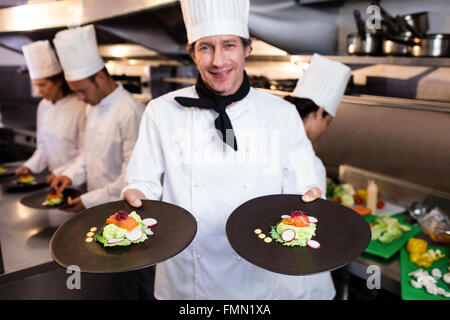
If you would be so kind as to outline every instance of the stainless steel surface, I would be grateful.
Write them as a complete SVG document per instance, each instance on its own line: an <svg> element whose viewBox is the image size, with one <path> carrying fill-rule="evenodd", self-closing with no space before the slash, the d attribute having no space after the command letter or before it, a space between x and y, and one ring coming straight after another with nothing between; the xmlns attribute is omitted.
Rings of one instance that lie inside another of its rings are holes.
<svg viewBox="0 0 450 320"><path fill-rule="evenodd" d="M19 193L7 193L0 191L0 233L5 274L33 267L53 261L50 254L49 247L49 242L53 233L59 225L60 225L73 214L62 211L54 209L50 210L42 210L32 209L24 206L20 203L20 199L33 192Z"/></svg>
<svg viewBox="0 0 450 320"><path fill-rule="evenodd" d="M417 220L422 217L426 214L426 207L421 203L417 202L413 202L409 208L408 212L413 219Z"/></svg>
<svg viewBox="0 0 450 320"><path fill-rule="evenodd" d="M64 0L62 1L55 1L22 5L0 9L0 32L13 32L57 28L63 28L71 26L78 26L102 20L130 14L145 10L155 9L165 5L174 4L178 2L175 0L109 0L106 6L104 1L92 0Z"/></svg>

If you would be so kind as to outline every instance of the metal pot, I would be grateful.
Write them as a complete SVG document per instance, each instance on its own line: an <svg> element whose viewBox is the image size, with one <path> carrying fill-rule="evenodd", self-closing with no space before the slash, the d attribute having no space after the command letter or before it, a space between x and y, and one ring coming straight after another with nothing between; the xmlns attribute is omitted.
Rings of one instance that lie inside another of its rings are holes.
<svg viewBox="0 0 450 320"><path fill-rule="evenodd" d="M409 31L416 32L416 35L420 37L424 37L429 29L429 24L428 13L426 12L419 12L417 13L409 14L401 16L402 20L406 22L409 27Z"/></svg>
<svg viewBox="0 0 450 320"><path fill-rule="evenodd" d="M348 54L353 55L381 55L382 51L382 36L378 34L374 34L369 32L365 32L364 39L357 33L352 33L347 36L347 50Z"/></svg>
<svg viewBox="0 0 450 320"><path fill-rule="evenodd" d="M383 52L385 55L402 56L407 56L411 55L412 50L413 46L418 45L421 43L420 39L416 37L412 37L408 34L397 37L391 37L387 36L383 41Z"/></svg>
<svg viewBox="0 0 450 320"><path fill-rule="evenodd" d="M424 38L420 39L420 44L413 45L411 54L416 57L450 57L450 34L428 34Z"/></svg>

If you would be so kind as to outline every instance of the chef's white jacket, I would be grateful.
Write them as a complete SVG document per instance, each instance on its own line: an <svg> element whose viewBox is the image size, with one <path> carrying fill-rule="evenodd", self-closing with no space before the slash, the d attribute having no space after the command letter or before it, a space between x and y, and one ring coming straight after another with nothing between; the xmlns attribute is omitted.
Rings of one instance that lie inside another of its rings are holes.
<svg viewBox="0 0 450 320"><path fill-rule="evenodd" d="M63 171L69 164L79 153L85 126L85 103L77 99L76 95L71 94L53 103L47 99L42 99L39 104L37 109L36 134L36 149L33 154L23 165L35 173L39 173L48 168L50 172L57 174Z"/></svg>
<svg viewBox="0 0 450 320"><path fill-rule="evenodd" d="M159 299L331 299L336 295L330 272L307 276L288 276L270 272L251 264L236 254L227 240L225 229L226 221L233 210L241 204L253 198L271 194L290 193L301 194L319 184L317 174L313 169L315 156L312 146L305 133L302 122L294 106L277 97L252 88L245 98L229 107L227 111L236 134L238 148L237 152L223 143L214 126L217 113L211 110L183 107L174 100L175 96L198 97L193 86L166 94L151 101L143 115L138 139L127 169L125 189L139 189L148 199L160 200L183 207L195 216L198 224L197 234L191 244L178 255L157 265L155 280L155 297Z"/></svg>
<svg viewBox="0 0 450 320"><path fill-rule="evenodd" d="M124 186L124 177L126 168L138 135L139 125L145 106L134 98L121 84L96 106L86 105L86 126L85 137L81 154L62 174L72 179L72 184L77 186L87 182L88 193L81 195L81 200L86 208L112 201L119 200L121 190Z"/></svg>

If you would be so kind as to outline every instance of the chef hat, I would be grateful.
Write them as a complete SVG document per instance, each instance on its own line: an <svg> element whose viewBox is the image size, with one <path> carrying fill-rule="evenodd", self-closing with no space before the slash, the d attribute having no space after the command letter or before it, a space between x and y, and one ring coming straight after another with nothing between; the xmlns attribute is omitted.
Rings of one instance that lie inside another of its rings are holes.
<svg viewBox="0 0 450 320"><path fill-rule="evenodd" d="M300 98L307 98L313 101L317 106L322 107L331 115L334 117L338 108L343 95L347 86L348 81L351 75L351 69L347 66L339 62L330 60L318 54L314 54L309 67L298 81L296 86L292 94L292 96Z"/></svg>
<svg viewBox="0 0 450 320"><path fill-rule="evenodd" d="M54 52L52 49L48 40L41 41L37 41L23 46L22 49L26 63L28 67L29 73L31 79L40 79L45 78L56 75L62 72L62 69Z"/></svg>
<svg viewBox="0 0 450 320"><path fill-rule="evenodd" d="M88 78L90 76L94 75L104 67L104 63L98 51L98 47L96 39L95 30L93 25L87 25L87 26L71 29L64 30L57 33L53 41L61 63L67 81L75 81Z"/></svg>
<svg viewBox="0 0 450 320"><path fill-rule="evenodd" d="M184 20L187 32L188 42L191 44L199 39L210 36L230 34L239 36L245 38L249 38L248 22L249 8L249 0L180 0Z"/></svg>

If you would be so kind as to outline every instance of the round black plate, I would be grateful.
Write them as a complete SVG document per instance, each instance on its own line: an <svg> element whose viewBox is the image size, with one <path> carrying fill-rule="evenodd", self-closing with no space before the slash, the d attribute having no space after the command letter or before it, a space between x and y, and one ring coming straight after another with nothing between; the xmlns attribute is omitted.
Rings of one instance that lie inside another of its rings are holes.
<svg viewBox="0 0 450 320"><path fill-rule="evenodd" d="M46 188L45 190L39 191L24 197L19 201L24 205L31 208L48 210L49 209L63 209L71 206L67 203L67 199L69 196L73 199L80 196L82 194L81 191L75 189L67 188L63 191L64 200L61 204L53 206L45 206L41 204L46 200L46 196L50 193L50 189Z"/></svg>
<svg viewBox="0 0 450 320"><path fill-rule="evenodd" d="M50 249L53 259L60 265L66 268L72 265L78 266L82 272L91 273L111 273L135 270L150 266L168 259L183 251L192 242L197 230L196 219L187 211L177 206L160 201L144 200L141 208L134 208L124 201L112 202L93 207L73 216L64 222L55 232L50 242ZM153 233L145 242L124 247L106 247L95 241L89 243L85 242L86 236L91 227L97 227L98 231L103 227L107 218L119 210L135 211L143 218L155 218L159 223L152 228Z"/></svg>
<svg viewBox="0 0 450 320"><path fill-rule="evenodd" d="M47 186L46 180L48 173L41 173L39 174L32 174L35 178L34 183L30 184L21 184L16 181L20 176L14 175L9 177L1 180L1 184L4 192L26 192L43 188Z"/></svg>
<svg viewBox="0 0 450 320"><path fill-rule="evenodd" d="M290 275L305 275L328 271L341 267L360 255L369 244L371 237L370 227L362 217L354 211L331 201L319 199L309 203L301 202L301 195L272 195L261 197L248 201L237 208L229 217L226 226L227 237L234 250L242 257L248 261L260 267L273 272ZM275 241L266 243L255 234L254 230L259 227L265 235L270 236L270 229L281 220L281 215L288 215L295 210L303 210L307 216L313 216L317 218L316 234L312 239L318 241L322 246L318 249L313 249L309 247L287 247Z"/></svg>
<svg viewBox="0 0 450 320"><path fill-rule="evenodd" d="M18 167L19 169L19 165L15 164L12 165L8 163L3 163L5 164L1 164L1 165L4 169L5 170L4 173L0 174L0 179L3 179L11 176L14 175L15 171Z"/></svg>

